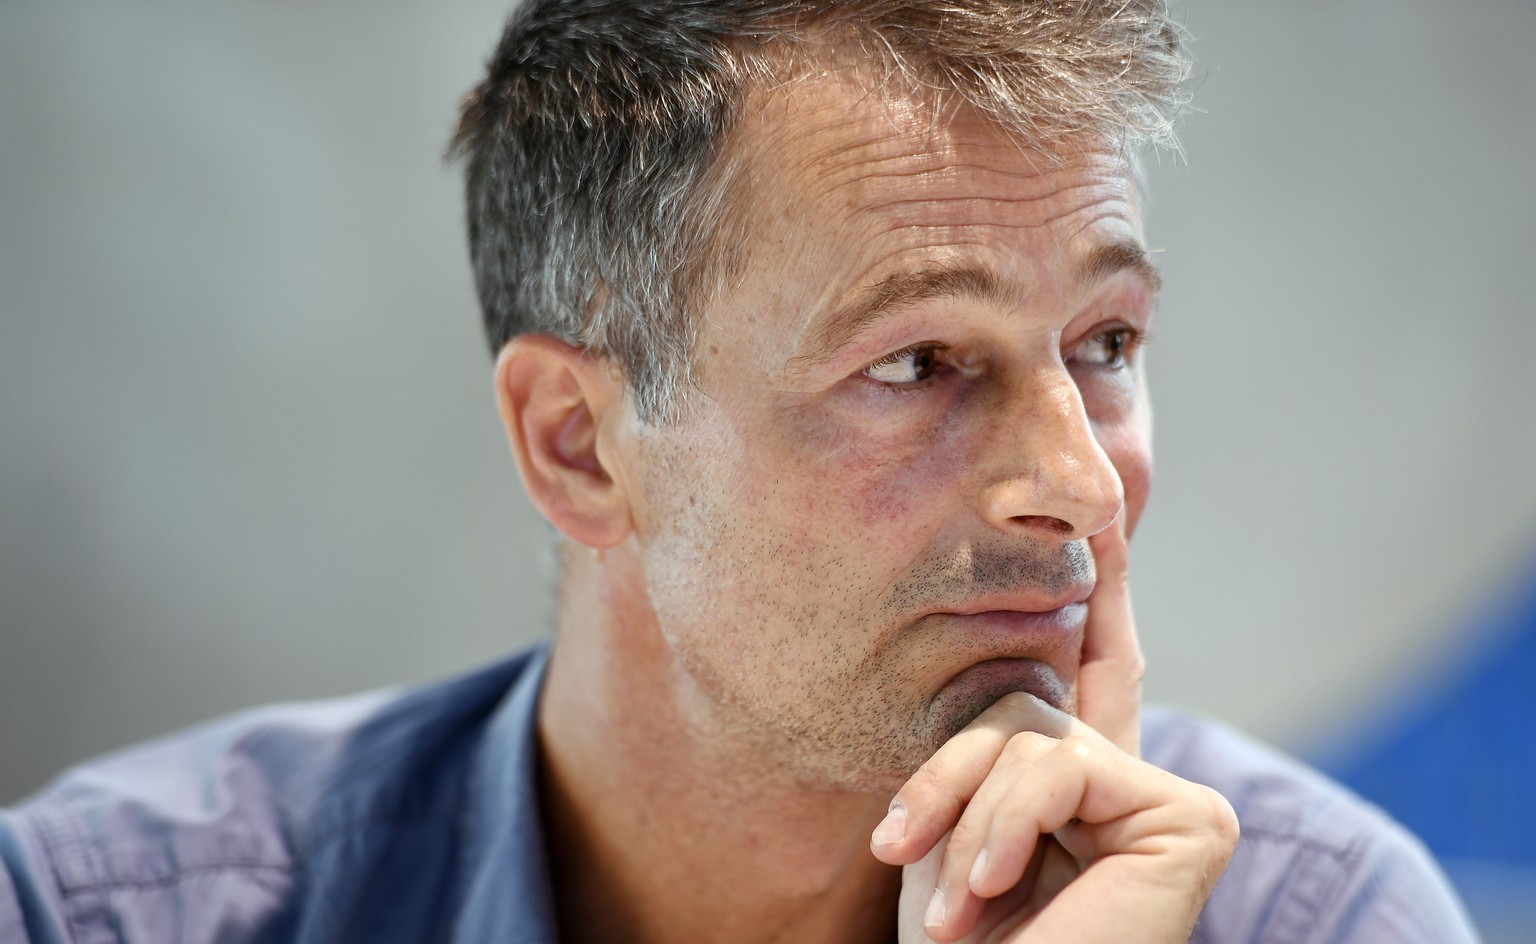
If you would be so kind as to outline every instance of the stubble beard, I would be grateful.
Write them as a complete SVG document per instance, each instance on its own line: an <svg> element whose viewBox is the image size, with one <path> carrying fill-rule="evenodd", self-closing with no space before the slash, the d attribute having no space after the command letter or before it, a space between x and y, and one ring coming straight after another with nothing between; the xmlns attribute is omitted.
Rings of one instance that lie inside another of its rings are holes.
<svg viewBox="0 0 1536 944"><path fill-rule="evenodd" d="M1017 682L965 677L974 666L962 666L936 691L931 666L954 662L952 636L920 629L921 613L981 594L1029 588L1052 594L1092 576L1092 564L1085 547L1015 543L1005 552L974 549L930 558L897 581L873 610L817 611L803 599L764 598L747 611L768 612L774 625L733 626L745 643L736 658L723 658L718 648L690 643L704 627L667 634L682 669L696 691L701 737L732 745L741 765L800 790L891 794L936 752L1004 694L1020 689ZM1045 697L1060 709L1075 712L1074 691L1065 687ZM872 640L867 650L855 651L848 641Z"/></svg>
<svg viewBox="0 0 1536 944"><path fill-rule="evenodd" d="M917 630L923 615L977 596L1028 589L1050 597L1093 578L1093 563L1085 541L1065 544L1020 536L988 545L958 543L928 554L893 582L871 562L838 556L818 561L804 551L803 532L775 529L740 513L741 504L699 489L678 489L678 483L711 481L699 468L697 455L654 453L652 468L670 470L648 490L664 521L645 571L656 619L682 674L684 712L696 738L719 745L744 774L785 782L803 790L891 794L950 739L1013 687L1000 682L934 687L933 666L954 663L954 637ZM1070 687L1053 699L1062 710L1074 711ZM747 598L717 610L720 599L734 593ZM742 641L739 648L720 646L722 632ZM847 588L845 594L828 594L827 587Z"/></svg>

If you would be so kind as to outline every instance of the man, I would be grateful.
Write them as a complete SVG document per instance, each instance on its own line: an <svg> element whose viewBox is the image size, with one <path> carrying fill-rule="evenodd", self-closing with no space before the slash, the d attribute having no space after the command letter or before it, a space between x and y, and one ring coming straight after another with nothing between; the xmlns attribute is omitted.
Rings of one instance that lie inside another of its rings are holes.
<svg viewBox="0 0 1536 944"><path fill-rule="evenodd" d="M1473 937L1431 863L1399 829L1321 780L1207 724L1139 710L1141 663L1126 589L1127 545L1148 496L1151 429L1140 353L1159 283L1142 243L1134 150L1167 143L1186 67L1160 4L1113 3L536 0L517 14L464 114L455 146L467 163L471 251L496 361L496 395L526 490L559 533L563 570L556 642L479 674L422 691L256 713L86 767L0 822L0 940L417 941L1457 941Z"/></svg>

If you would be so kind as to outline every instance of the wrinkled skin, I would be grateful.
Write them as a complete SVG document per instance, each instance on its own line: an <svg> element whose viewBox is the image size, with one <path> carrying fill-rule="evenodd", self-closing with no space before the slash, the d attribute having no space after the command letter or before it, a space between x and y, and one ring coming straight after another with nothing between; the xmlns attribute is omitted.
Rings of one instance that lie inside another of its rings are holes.
<svg viewBox="0 0 1536 944"><path fill-rule="evenodd" d="M973 115L933 130L926 111L884 103L843 85L764 98L735 139L746 173L738 198L751 240L740 284L708 309L698 348L703 397L678 426L631 427L638 550L658 624L708 709L700 723L728 730L810 782L891 791L954 733L1005 692L1022 687L1071 710L1082 643L1082 606L1042 630L943 614L990 595L1017 595L1007 606L1046 610L1081 598L1094 579L1086 541L1124 509L1132 528L1145 503L1150 475L1150 420L1134 336L1149 326L1154 296L1144 272L1125 268L1085 283L1082 268L1095 248L1141 244L1134 188L1121 153L1100 148L1073 155L1063 167L1024 151ZM986 272L988 297L960 289L901 305L839 345L827 337L838 312L885 279L940 269ZM868 366L914 345L940 346L877 368Z"/></svg>
<svg viewBox="0 0 1536 944"><path fill-rule="evenodd" d="M750 234L734 278L703 300L697 340L698 395L677 423L643 424L614 368L550 337L514 340L497 366L502 409L530 496L568 538L559 632L540 711L554 880L563 926L579 940L795 942L1050 941L1183 941L1236 839L1230 808L1215 793L1152 768L1136 757L1141 663L1126 587L1126 543L1147 500L1151 430L1139 345L1153 315L1157 278L1146 258L1129 164L1114 145L1076 140L1051 157L1025 150L975 115L880 97L849 73L835 71L778 90L753 93L729 144L737 231Z"/></svg>

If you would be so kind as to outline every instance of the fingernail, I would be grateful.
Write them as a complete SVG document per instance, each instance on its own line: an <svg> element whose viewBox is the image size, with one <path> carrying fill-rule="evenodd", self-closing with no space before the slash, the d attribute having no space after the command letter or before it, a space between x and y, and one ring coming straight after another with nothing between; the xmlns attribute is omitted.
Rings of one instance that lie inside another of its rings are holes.
<svg viewBox="0 0 1536 944"><path fill-rule="evenodd" d="M968 884L973 888L980 880L984 876L988 862L988 853L986 849L982 849L978 854L974 861L968 877Z"/></svg>
<svg viewBox="0 0 1536 944"><path fill-rule="evenodd" d="M943 887L937 887L925 913L924 922L924 927L935 928L942 927L945 922L947 907Z"/></svg>
<svg viewBox="0 0 1536 944"><path fill-rule="evenodd" d="M899 842L904 838L906 831L906 812L903 804L893 801L886 816L875 829L872 835L872 840L875 845L885 845Z"/></svg>

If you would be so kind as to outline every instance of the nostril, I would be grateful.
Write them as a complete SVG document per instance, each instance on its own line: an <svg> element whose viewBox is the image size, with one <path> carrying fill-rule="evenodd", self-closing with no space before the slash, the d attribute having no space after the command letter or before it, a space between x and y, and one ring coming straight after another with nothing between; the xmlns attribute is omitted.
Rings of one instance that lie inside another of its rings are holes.
<svg viewBox="0 0 1536 944"><path fill-rule="evenodd" d="M1025 515L1021 516L1014 516L1014 521L1028 528L1047 531L1054 534L1065 535L1071 534L1074 530L1071 524L1057 517L1038 515Z"/></svg>

